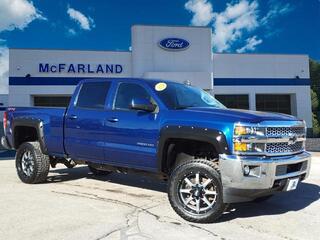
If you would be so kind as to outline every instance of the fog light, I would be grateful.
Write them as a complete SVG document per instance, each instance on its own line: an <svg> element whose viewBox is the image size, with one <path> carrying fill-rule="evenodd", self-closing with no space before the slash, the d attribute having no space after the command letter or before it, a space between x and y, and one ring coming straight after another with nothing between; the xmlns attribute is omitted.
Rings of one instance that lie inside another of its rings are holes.
<svg viewBox="0 0 320 240"><path fill-rule="evenodd" d="M247 148L247 144L246 143L236 142L234 144L234 150L237 152L244 152L248 150Z"/></svg>
<svg viewBox="0 0 320 240"><path fill-rule="evenodd" d="M247 176L250 174L250 167L247 165L246 164L243 168L244 175Z"/></svg>

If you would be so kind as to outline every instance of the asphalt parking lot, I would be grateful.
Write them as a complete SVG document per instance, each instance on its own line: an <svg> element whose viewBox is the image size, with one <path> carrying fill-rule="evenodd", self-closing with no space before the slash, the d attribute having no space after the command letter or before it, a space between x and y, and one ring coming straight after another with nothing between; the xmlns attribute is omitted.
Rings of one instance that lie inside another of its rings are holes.
<svg viewBox="0 0 320 240"><path fill-rule="evenodd" d="M180 218L171 208L167 199L165 183L149 178L133 175L114 174L97 178L90 174L87 167L81 166L71 169L67 169L61 166L51 170L46 184L27 185L20 182L16 175L13 156L0 153L0 239L91 239L95 240L102 239L224 239L319 239L320 233L320 203L319 199L320 183L320 154L314 154L310 176L308 180L299 184L298 190L277 195L263 203L245 203L232 205L219 222L214 224L197 224L189 223Z"/></svg>

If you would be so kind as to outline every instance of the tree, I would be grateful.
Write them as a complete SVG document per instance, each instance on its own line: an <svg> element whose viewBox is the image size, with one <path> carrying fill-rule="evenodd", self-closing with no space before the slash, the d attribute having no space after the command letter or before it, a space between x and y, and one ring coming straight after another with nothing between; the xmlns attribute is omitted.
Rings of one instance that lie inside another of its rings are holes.
<svg viewBox="0 0 320 240"><path fill-rule="evenodd" d="M310 59L309 64L310 71L311 85L312 89L314 89L318 95L319 97L320 95L320 63L315 61L315 60Z"/></svg>
<svg viewBox="0 0 320 240"><path fill-rule="evenodd" d="M315 61L315 60L310 59L309 64L310 71L311 85L311 92L312 108L312 112L313 136L315 137L319 137L320 135L320 123L319 125L320 119L320 111L319 107L320 97L320 63Z"/></svg>
<svg viewBox="0 0 320 240"><path fill-rule="evenodd" d="M313 114L312 122L313 128L313 137L318 137L320 134L320 127L319 122L317 118L316 114Z"/></svg>
<svg viewBox="0 0 320 240"><path fill-rule="evenodd" d="M317 93L312 89L311 90L311 97L312 103L311 101L312 105L312 111L315 112L318 110L319 105L319 101Z"/></svg>

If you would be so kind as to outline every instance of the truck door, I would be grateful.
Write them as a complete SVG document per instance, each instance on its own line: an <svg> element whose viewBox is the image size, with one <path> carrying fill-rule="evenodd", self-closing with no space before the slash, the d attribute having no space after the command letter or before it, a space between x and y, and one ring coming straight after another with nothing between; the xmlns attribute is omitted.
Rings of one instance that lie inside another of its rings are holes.
<svg viewBox="0 0 320 240"><path fill-rule="evenodd" d="M108 111L105 107L109 90L111 85L110 81L103 80L103 81L84 82L80 87L79 93L73 104L71 103L65 118L65 147L66 151L70 156L72 158L100 162L104 161L104 141L105 139L104 134L105 120L108 115Z"/></svg>
<svg viewBox="0 0 320 240"><path fill-rule="evenodd" d="M129 106L132 100L136 98L145 98L154 101L144 86L137 83L127 82L119 82L117 88L116 94L114 100L110 118L107 119L106 124L106 139L105 158L107 162L116 165L134 167L139 169L154 170L156 169L156 151L159 132L159 113L153 112L149 112L138 110L132 110Z"/></svg>

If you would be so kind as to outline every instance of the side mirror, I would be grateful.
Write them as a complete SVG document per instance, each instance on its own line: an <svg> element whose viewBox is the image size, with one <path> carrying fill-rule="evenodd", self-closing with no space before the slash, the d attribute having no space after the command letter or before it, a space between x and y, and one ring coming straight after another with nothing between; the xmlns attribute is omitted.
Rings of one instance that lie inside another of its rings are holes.
<svg viewBox="0 0 320 240"><path fill-rule="evenodd" d="M152 112L155 111L156 107L148 100L143 98L135 98L131 100L130 108L136 110L140 110L148 112Z"/></svg>

